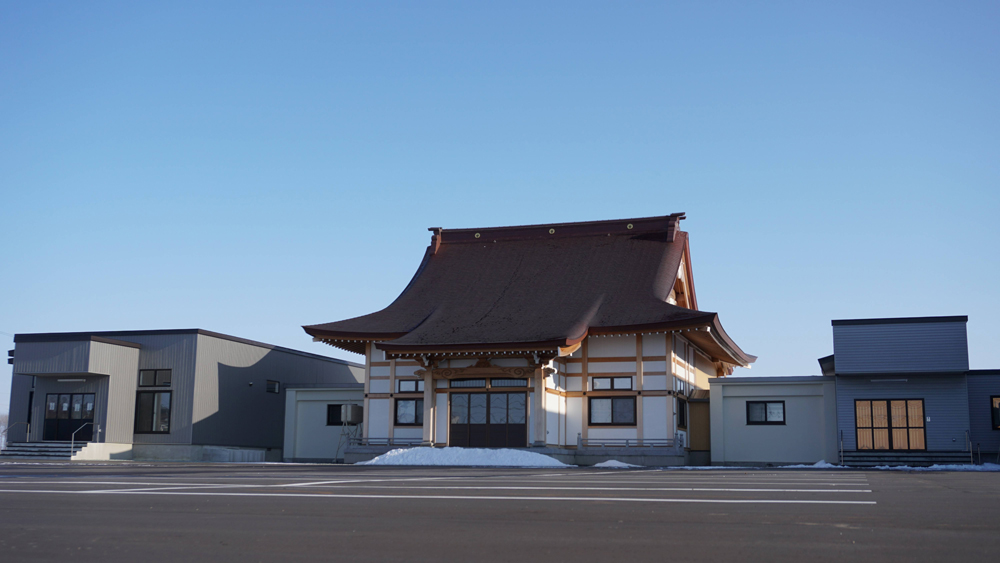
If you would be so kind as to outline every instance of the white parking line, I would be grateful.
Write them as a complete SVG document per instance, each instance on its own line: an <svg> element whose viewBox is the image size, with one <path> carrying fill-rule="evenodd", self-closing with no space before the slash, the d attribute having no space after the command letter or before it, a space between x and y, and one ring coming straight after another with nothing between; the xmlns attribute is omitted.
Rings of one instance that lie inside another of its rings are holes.
<svg viewBox="0 0 1000 563"><path fill-rule="evenodd" d="M876 505L876 501L820 500L777 499L721 499L663 498L595 497L541 497L519 496L460 496L430 495L384 495L284 493L193 492L173 491L118 491L114 490L98 491L15 490L1 489L0 493L55 494L71 495L76 494L100 494L188 496L253 497L320 498L399 500L470 500L511 501L578 502L672 503L729 504L813 504L836 505Z"/></svg>

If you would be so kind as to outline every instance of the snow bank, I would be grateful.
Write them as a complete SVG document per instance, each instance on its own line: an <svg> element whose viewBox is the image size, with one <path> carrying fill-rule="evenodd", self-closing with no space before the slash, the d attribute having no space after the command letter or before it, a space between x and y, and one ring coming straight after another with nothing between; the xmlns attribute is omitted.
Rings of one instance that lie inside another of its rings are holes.
<svg viewBox="0 0 1000 563"><path fill-rule="evenodd" d="M537 453L520 450L502 449L486 449L451 447L440 448L418 447L407 449L396 449L366 462L359 462L358 465L459 466L498 467L573 467L548 456Z"/></svg>
<svg viewBox="0 0 1000 563"><path fill-rule="evenodd" d="M641 466L626 463L615 460L609 460L594 465L593 467L602 468L636 468Z"/></svg>
<svg viewBox="0 0 1000 563"><path fill-rule="evenodd" d="M1000 472L1000 465L992 463L987 463L980 465L973 465L969 464L961 465L954 464L940 465L933 465L929 467L893 466L877 466L873 469L884 470L924 471L954 471L977 472Z"/></svg>
<svg viewBox="0 0 1000 563"><path fill-rule="evenodd" d="M789 465L780 467L785 469L792 468L806 468L829 469L840 469L847 468L847 466L837 465L832 464L825 462L825 459L810 465L805 464Z"/></svg>

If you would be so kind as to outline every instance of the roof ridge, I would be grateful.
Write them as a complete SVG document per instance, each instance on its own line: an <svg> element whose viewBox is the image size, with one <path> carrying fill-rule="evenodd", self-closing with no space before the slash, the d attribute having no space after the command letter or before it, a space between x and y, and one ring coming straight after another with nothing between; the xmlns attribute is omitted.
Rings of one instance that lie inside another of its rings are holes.
<svg viewBox="0 0 1000 563"><path fill-rule="evenodd" d="M679 229L679 221L685 219L685 212L662 216L579 222L556 223L529 225L458 229L428 228L432 233L431 247L435 253L441 244L458 243L493 242L504 240L521 240L606 235L635 235L661 232L667 234L667 242L672 242L675 234Z"/></svg>

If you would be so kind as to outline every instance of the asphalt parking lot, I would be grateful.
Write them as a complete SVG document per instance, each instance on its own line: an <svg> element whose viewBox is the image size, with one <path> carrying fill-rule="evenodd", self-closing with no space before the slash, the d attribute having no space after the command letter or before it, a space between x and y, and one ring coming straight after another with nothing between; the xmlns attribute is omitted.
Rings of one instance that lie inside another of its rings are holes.
<svg viewBox="0 0 1000 563"><path fill-rule="evenodd" d="M109 464L19 463L0 465L0 561L414 561L614 561L630 559L668 561L829 561L851 559L879 561L966 561L995 559L1000 550L1000 473L974 473L820 470L659 470L410 468L315 465Z"/></svg>

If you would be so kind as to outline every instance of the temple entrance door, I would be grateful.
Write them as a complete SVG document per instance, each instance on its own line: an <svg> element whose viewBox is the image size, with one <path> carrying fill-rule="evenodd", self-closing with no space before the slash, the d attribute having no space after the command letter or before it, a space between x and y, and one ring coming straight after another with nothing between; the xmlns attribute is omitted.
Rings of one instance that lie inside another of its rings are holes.
<svg viewBox="0 0 1000 563"><path fill-rule="evenodd" d="M452 393L450 399L450 430L449 445L461 447L527 447L526 398L525 392L471 392L469 393Z"/></svg>

